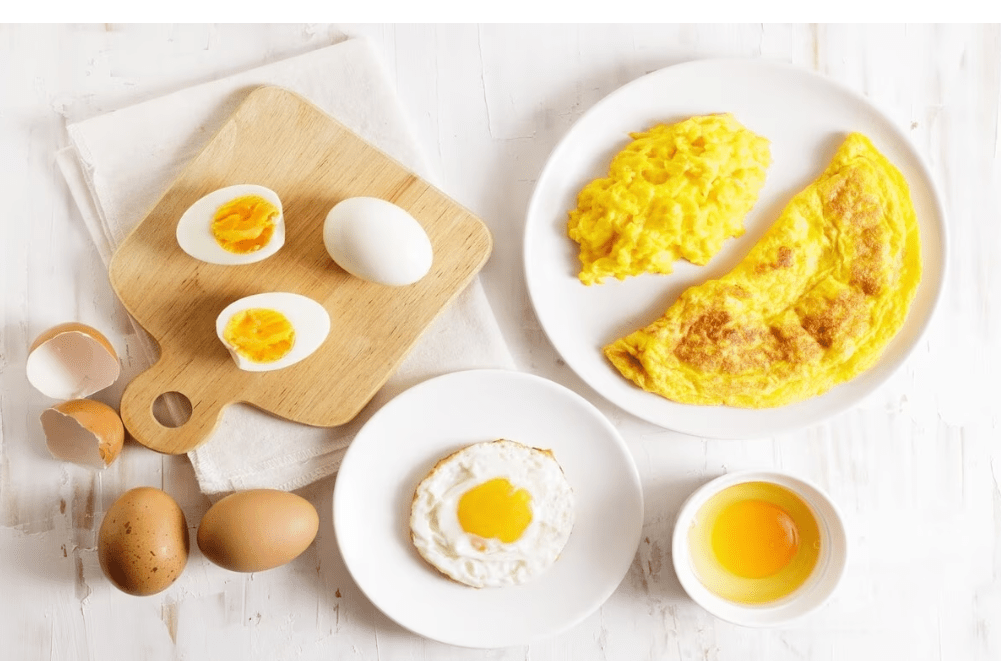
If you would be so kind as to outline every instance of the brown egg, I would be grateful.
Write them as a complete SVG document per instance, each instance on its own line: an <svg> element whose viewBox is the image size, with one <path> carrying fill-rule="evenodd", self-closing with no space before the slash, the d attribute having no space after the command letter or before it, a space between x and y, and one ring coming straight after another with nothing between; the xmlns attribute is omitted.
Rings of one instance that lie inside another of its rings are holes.
<svg viewBox="0 0 1001 661"><path fill-rule="evenodd" d="M138 596L145 596L157 593L169 587L181 574L186 564L189 550L189 539L186 521L182 510L168 494L153 487L141 487L127 491L114 503L105 516L98 534L98 549L100 564L104 573L113 584L124 592Z"/></svg>
<svg viewBox="0 0 1001 661"><path fill-rule="evenodd" d="M48 449L54 458L97 468L105 468L118 457L124 442L124 426L117 412L112 408L100 402L86 399L80 399L61 403L44 411L40 417Z"/></svg>
<svg viewBox="0 0 1001 661"><path fill-rule="evenodd" d="M203 517L197 533L197 543L202 552L210 561L232 571L245 572L263 571L288 563L299 555L311 544L317 533L319 523L318 514L311 503L297 495L279 490L255 489L232 494L215 503Z"/></svg>

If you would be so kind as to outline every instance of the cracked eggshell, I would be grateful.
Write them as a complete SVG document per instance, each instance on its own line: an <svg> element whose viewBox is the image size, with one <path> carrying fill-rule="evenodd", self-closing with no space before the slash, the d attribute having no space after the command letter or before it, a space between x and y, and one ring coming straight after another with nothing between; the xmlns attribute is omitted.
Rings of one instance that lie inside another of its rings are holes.
<svg viewBox="0 0 1001 661"><path fill-rule="evenodd" d="M54 399L67 400L83 398L110 386L117 380L121 369L119 359L114 348L105 336L94 328L80 323L70 322L55 326L39 335L30 347L26 365L26 374L29 382L42 393Z"/></svg>
<svg viewBox="0 0 1001 661"><path fill-rule="evenodd" d="M412 284L423 278L429 271L433 261L433 249L429 238L423 227L410 213L389 201L370 197L353 197L341 201L332 208L325 219L323 230L323 240L330 257L348 273L365 280L385 285L400 286Z"/></svg>
<svg viewBox="0 0 1001 661"><path fill-rule="evenodd" d="M130 595L147 596L163 591L179 577L185 568L190 548L189 534L184 513L173 498L162 490L150 487L140 487L128 491L118 498L105 515L98 533L98 557L103 573L117 587Z"/></svg>
<svg viewBox="0 0 1001 661"><path fill-rule="evenodd" d="M123 447L125 431L120 415L106 404L94 400L78 399L65 402L43 411L40 418L49 452L54 458L100 469L107 467L118 457Z"/></svg>
<svg viewBox="0 0 1001 661"><path fill-rule="evenodd" d="M251 184L238 184L216 190L206 195L195 202L183 213L176 226L176 238L183 251L192 257L207 263L221 265L242 265L261 261L273 255L285 244L285 229L282 203L276 192L263 186ZM221 247L212 234L212 222L216 211L225 204L233 200L245 196L259 196L270 202L278 211L273 234L267 244L253 252L242 254L230 252Z"/></svg>

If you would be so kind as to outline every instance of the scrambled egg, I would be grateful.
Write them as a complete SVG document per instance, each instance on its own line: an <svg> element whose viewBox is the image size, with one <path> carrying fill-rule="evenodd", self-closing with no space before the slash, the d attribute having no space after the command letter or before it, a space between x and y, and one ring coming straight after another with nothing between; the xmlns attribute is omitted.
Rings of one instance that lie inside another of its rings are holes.
<svg viewBox="0 0 1001 661"><path fill-rule="evenodd" d="M612 159L608 177L591 181L578 195L577 208L569 213L568 235L580 245L580 280L586 285L601 283L606 275L621 279L646 272L666 274L672 272L672 263L681 258L702 266L720 250L725 239L743 234L743 220L756 201L771 160L768 140L745 128L730 113L696 117L671 125L658 125L645 132L631 134L633 141Z"/></svg>
<svg viewBox="0 0 1001 661"><path fill-rule="evenodd" d="M824 173L790 201L770 230L729 274L686 290L659 320L604 347L605 355L622 374L646 390L683 403L763 408L784 405L818 395L870 368L901 327L918 286L921 271L919 233L907 183L899 171L862 134L854 133L847 138Z"/></svg>

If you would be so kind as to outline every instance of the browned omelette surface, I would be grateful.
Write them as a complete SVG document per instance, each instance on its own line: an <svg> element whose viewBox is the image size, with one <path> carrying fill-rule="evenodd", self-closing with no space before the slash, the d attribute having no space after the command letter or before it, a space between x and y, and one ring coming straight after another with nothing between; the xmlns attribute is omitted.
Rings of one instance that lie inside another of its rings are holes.
<svg viewBox="0 0 1001 661"><path fill-rule="evenodd" d="M858 375L873 364L902 326L921 277L920 246L916 217L904 176L860 133L850 134L820 177L792 199L769 231L728 275L687 289L663 315L651 324L604 347L605 355L623 375L644 389L682 403L762 408L784 405L817 395Z"/></svg>

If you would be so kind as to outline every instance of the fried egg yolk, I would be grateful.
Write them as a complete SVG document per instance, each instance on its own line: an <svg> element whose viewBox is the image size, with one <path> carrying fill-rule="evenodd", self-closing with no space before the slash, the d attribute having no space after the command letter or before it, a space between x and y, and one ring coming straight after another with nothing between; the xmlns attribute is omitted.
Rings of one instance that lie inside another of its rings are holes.
<svg viewBox="0 0 1001 661"><path fill-rule="evenodd" d="M789 564L799 547L799 534L795 523L788 513L778 506L762 500L747 500L732 504L722 511L713 528L712 537L713 552L723 567L735 575L750 578L762 578L774 574Z"/></svg>
<svg viewBox="0 0 1001 661"><path fill-rule="evenodd" d="M465 492L459 500L457 514L461 526L466 533L485 539L495 538L504 543L510 543L519 539L532 520L531 494L524 489L516 488L505 478L496 478L485 482Z"/></svg>
<svg viewBox="0 0 1001 661"><path fill-rule="evenodd" d="M260 363L275 362L290 352L295 340L295 331L287 317L278 311L261 308L250 308L235 313L228 321L223 332L223 338L238 354L251 361Z"/></svg>
<svg viewBox="0 0 1001 661"><path fill-rule="evenodd" d="M213 236L222 248L232 253L245 254L259 250L268 244L275 230L275 222L279 214L278 210L271 202L257 195L248 195L234 199L218 208L214 214L211 229Z"/></svg>

